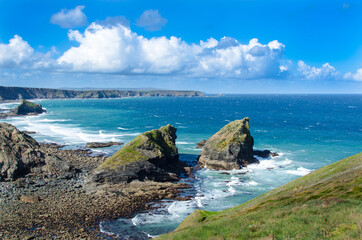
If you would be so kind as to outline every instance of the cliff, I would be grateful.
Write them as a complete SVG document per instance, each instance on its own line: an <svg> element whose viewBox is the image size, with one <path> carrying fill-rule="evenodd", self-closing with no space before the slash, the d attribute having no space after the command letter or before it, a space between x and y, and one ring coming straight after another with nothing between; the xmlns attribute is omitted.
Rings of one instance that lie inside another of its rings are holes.
<svg viewBox="0 0 362 240"><path fill-rule="evenodd" d="M107 183L111 183L130 182L136 179L141 181L148 180L158 181L162 182L167 181L173 181L178 180L177 171L184 166L182 164L179 160L178 150L175 144L176 136L176 129L171 124L160 128L143 133L127 144L118 151L95 170L90 179L94 182Z"/></svg>
<svg viewBox="0 0 362 240"><path fill-rule="evenodd" d="M0 101L10 100L31 99L62 99L79 98L83 99L90 98L111 98L134 97L196 97L203 96L202 92L196 91L180 91L158 90L137 90L133 91L111 90L81 90L83 91L71 90L50 89L42 88L34 88L12 87L6 87L0 86Z"/></svg>
<svg viewBox="0 0 362 240"><path fill-rule="evenodd" d="M161 236L157 239L282 239L360 239L361 234L362 204L362 153L353 156L323 167L303 177L299 178L236 207L219 212L212 212L201 210L197 210L185 219L174 232Z"/></svg>

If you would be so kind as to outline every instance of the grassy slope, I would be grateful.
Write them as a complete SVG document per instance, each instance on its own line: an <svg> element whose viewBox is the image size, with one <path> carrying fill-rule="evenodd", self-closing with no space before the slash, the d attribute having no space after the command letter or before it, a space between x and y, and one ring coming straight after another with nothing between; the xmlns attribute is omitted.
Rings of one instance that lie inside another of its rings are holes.
<svg viewBox="0 0 362 240"><path fill-rule="evenodd" d="M236 207L219 212L196 211L184 220L174 232L162 236L157 239L280 239L361 239L362 233L362 168L362 153L361 153L324 167L275 189Z"/></svg>

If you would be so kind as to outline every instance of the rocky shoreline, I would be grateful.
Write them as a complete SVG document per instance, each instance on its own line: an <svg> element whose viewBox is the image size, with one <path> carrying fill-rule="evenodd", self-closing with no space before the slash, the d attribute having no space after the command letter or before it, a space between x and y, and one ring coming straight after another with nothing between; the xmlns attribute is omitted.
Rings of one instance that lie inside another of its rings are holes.
<svg viewBox="0 0 362 240"><path fill-rule="evenodd" d="M148 181L141 182L137 181L97 187L87 183L86 178L90 172L105 161L106 157L102 156L92 156L88 150L62 150L58 144L40 144L40 151L54 155L66 161L77 170L75 175L69 178L57 177L48 177L41 174L31 173L14 181L0 182L0 239L103 239L107 236L99 231L99 221L115 219L122 217L130 217L136 212L148 208L148 203L159 200L176 198L181 190L190 186L184 184L165 182L161 183Z"/></svg>

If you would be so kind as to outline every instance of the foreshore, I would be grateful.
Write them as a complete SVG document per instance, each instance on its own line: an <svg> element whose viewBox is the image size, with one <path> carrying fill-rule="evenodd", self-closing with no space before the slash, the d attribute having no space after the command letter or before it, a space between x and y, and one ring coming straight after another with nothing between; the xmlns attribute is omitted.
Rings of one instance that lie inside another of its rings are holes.
<svg viewBox="0 0 362 240"><path fill-rule="evenodd" d="M53 154L73 165L77 171L75 177L63 178L54 178L32 174L14 181L0 182L0 239L96 239L113 238L100 232L99 225L100 221L105 221L122 217L131 217L139 210L147 210L149 203L158 200L175 198L181 190L189 186L185 184L175 183L143 182L133 181L134 182L113 185L95 186L86 182L87 175L96 167L103 163L106 158L102 155L92 156L88 150L62 150L58 144L41 144L40 151Z"/></svg>

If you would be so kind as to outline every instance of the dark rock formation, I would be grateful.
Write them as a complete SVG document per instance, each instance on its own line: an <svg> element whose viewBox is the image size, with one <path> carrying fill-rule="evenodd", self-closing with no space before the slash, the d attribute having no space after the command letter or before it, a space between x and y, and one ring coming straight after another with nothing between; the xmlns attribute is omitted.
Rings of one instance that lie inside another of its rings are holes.
<svg viewBox="0 0 362 240"><path fill-rule="evenodd" d="M231 122L225 126L219 131L209 138L204 146L199 159L200 164L201 164L207 168L220 170L221 169L225 170L238 169L242 166L245 166L259 161L253 157L253 149L254 141L249 131L249 118L244 118L244 119Z"/></svg>
<svg viewBox="0 0 362 240"><path fill-rule="evenodd" d="M130 182L136 179L142 181L146 180L159 181L161 182L178 180L178 174L186 165L179 161L178 149L175 145L176 135L176 129L172 125L168 125L156 130L152 130L139 135L135 139L128 143L96 169L91 176L91 181L103 183L103 182L110 183Z"/></svg>
<svg viewBox="0 0 362 240"><path fill-rule="evenodd" d="M12 125L5 123L0 123L0 180L8 179L13 180L26 174L31 172L34 173L43 173L55 175L74 173L74 171L69 164L56 157L39 150L40 146L32 137L20 131Z"/></svg>
<svg viewBox="0 0 362 240"><path fill-rule="evenodd" d="M202 142L197 143L196 148L200 148L199 149L204 147L205 143L206 145L207 140L203 139L205 140L200 141Z"/></svg>
<svg viewBox="0 0 362 240"><path fill-rule="evenodd" d="M88 148L103 148L112 146L117 145L123 145L123 143L117 142L108 142L104 143L100 142L88 142L86 146Z"/></svg>
<svg viewBox="0 0 362 240"><path fill-rule="evenodd" d="M254 155L264 158L273 157L278 156L279 154L275 152L271 152L270 150L264 150L262 151L258 150L254 150Z"/></svg>
<svg viewBox="0 0 362 240"><path fill-rule="evenodd" d="M31 114L32 115L44 113L45 111L40 104L36 104L25 100L22 100L20 104L15 108L12 110L10 111L13 113L17 115L27 115Z"/></svg>

